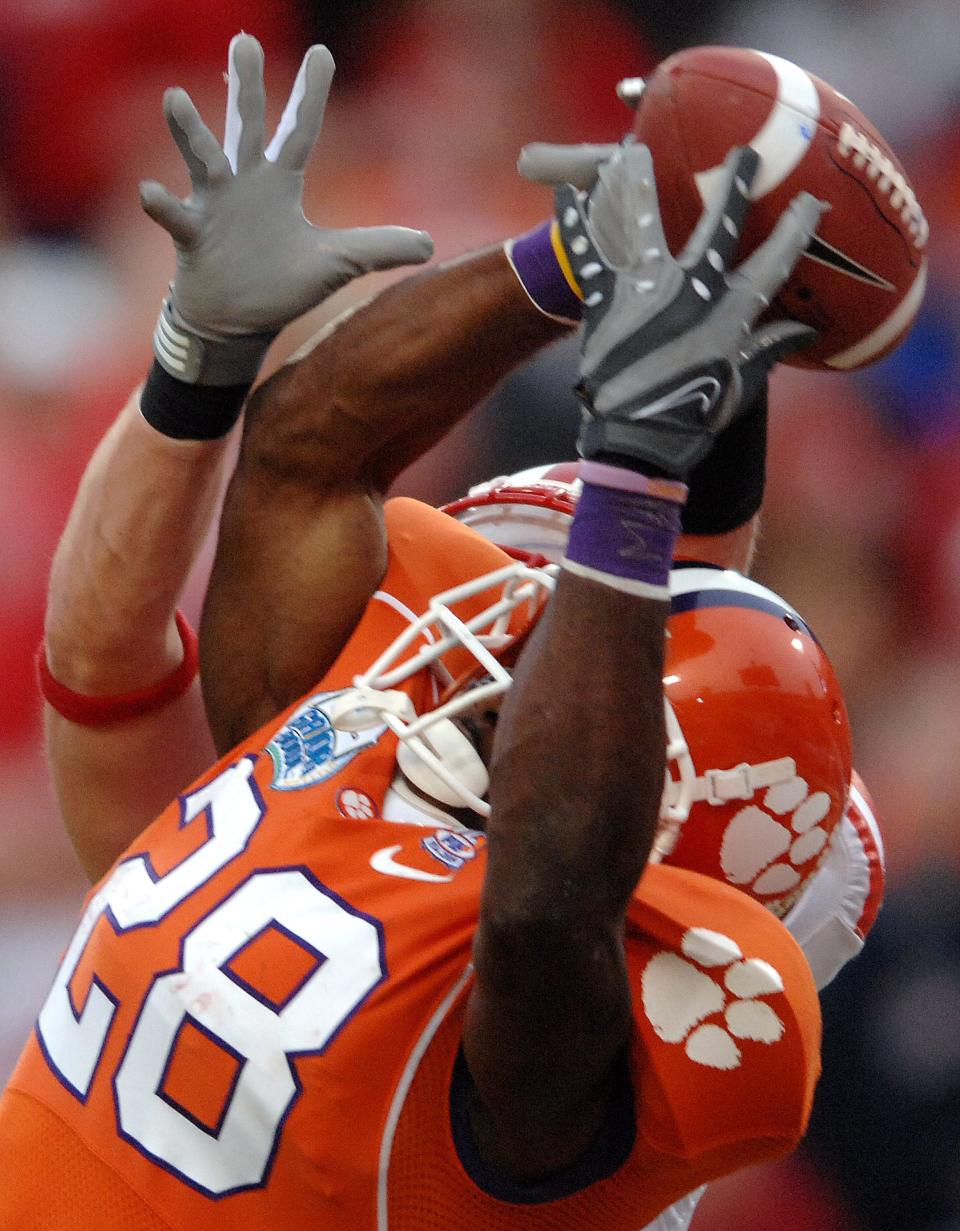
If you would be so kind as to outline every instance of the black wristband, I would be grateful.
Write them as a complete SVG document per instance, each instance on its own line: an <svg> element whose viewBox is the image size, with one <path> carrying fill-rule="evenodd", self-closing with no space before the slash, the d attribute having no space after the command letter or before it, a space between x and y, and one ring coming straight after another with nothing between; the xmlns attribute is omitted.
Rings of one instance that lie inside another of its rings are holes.
<svg viewBox="0 0 960 1231"><path fill-rule="evenodd" d="M229 432L239 417L252 384L221 386L188 384L173 377L155 360L146 381L140 400L141 413L148 423L164 435L182 440L211 440L221 438Z"/></svg>
<svg viewBox="0 0 960 1231"><path fill-rule="evenodd" d="M765 488L767 427L767 387L765 379L761 391L748 409L720 433L707 457L693 468L686 480L689 488L687 500L681 512L682 532L697 535L714 535L727 533L747 523L761 507Z"/></svg>

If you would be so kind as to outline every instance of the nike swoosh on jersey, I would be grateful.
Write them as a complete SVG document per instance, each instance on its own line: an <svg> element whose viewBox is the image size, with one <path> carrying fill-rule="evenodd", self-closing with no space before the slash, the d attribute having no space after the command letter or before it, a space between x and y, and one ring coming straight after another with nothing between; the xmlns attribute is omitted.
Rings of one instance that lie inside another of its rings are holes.
<svg viewBox="0 0 960 1231"><path fill-rule="evenodd" d="M403 847L398 844L377 851L370 857L370 865L374 870L383 874L400 878L428 882L447 882L453 880L453 874L445 875L435 874L397 862L394 857Z"/></svg>

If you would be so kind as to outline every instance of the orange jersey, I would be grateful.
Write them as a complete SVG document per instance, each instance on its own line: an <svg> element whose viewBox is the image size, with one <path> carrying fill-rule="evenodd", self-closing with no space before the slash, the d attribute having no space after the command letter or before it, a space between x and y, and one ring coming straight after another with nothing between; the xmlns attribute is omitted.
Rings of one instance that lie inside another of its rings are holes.
<svg viewBox="0 0 960 1231"><path fill-rule="evenodd" d="M818 1072L819 1014L813 982L800 951L778 920L741 892L682 869L648 867L627 912L626 946L636 1020L631 1062L636 1130L629 1153L613 1173L571 1193L490 1194L466 1171L451 1128L451 1099L485 864L483 835L383 819L382 811L396 768L396 737L383 727L352 734L333 729L322 707L418 615L431 594L504 564L500 550L443 515L407 500L388 505L388 573L340 658L318 687L230 753L154 822L89 895L82 920L0 1105L0 1226L21 1231L196 1231L291 1231L526 1231L634 1231L687 1192L720 1174L791 1150L804 1129ZM423 672L405 683L418 709L432 702L432 680Z"/></svg>

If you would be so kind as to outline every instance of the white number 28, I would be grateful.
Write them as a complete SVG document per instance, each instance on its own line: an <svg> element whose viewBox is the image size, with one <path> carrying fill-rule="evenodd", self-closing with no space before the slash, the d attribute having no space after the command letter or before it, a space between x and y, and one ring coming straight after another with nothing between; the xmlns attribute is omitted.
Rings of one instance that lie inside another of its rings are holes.
<svg viewBox="0 0 960 1231"><path fill-rule="evenodd" d="M379 922L349 906L300 867L254 872L183 937L181 968L157 975L146 993L113 1080L118 1130L134 1147L205 1192L216 1196L264 1183L284 1119L299 1090L290 1060L292 1056L321 1052L385 976L382 930ZM75 1009L70 984L96 924L103 917L117 935L157 924L245 849L267 810L251 775L254 761L245 757L200 790L181 799L181 826L206 823L208 839L165 875L157 876L145 855L121 863L89 903L37 1020L38 1037L51 1069L78 1100L86 1102L120 1001L95 973L82 1010ZM203 1126L160 1093L181 1026L188 1018L238 1060L238 1074L216 1131ZM279 1009L223 969L257 933L274 924L318 957L317 967Z"/></svg>

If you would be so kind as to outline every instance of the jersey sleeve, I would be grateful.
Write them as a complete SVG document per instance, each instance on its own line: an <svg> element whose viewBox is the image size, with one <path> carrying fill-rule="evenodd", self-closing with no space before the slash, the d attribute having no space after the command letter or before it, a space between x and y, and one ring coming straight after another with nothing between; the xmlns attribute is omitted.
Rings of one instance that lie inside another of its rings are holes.
<svg viewBox="0 0 960 1231"><path fill-rule="evenodd" d="M885 883L883 843L872 800L859 776L854 774L848 805L825 859L800 898L783 922L802 948L811 967L818 988L827 987L847 962L859 954L882 903Z"/></svg>
<svg viewBox="0 0 960 1231"><path fill-rule="evenodd" d="M820 1019L816 989L802 952L780 921L746 895L710 879L678 868L648 867L628 914L628 959L635 1004L634 1078L638 1134L659 1155L687 1161L691 1188L733 1168L789 1153L805 1132L819 1069Z"/></svg>

